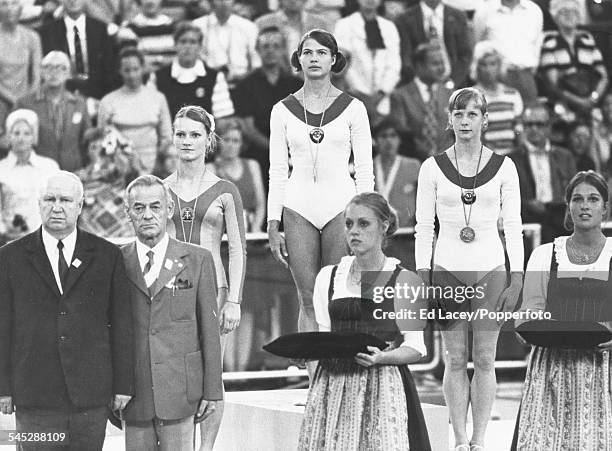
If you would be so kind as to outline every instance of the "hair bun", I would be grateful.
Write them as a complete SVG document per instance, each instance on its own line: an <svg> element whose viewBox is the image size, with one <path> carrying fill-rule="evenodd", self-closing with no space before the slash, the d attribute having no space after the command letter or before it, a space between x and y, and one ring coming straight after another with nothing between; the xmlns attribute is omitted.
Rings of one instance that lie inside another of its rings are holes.
<svg viewBox="0 0 612 451"><path fill-rule="evenodd" d="M395 234L399 227L398 222L398 215L395 209L389 204L389 219L388 217L389 225L385 235L388 238Z"/></svg>

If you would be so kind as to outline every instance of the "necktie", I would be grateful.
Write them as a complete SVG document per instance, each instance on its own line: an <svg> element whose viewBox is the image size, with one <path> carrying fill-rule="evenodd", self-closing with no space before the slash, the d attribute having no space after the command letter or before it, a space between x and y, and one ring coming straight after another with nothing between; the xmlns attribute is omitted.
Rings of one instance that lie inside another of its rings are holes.
<svg viewBox="0 0 612 451"><path fill-rule="evenodd" d="M426 142L426 144L431 155L435 154L440 149L437 149L437 141L439 132L439 126L437 122L435 111L434 91L432 85L427 85L427 89L429 94L429 100L425 102L426 115L423 130L423 136Z"/></svg>
<svg viewBox="0 0 612 451"><path fill-rule="evenodd" d="M74 26L73 31L74 29L74 34L75 64L76 74L85 74L85 70L83 54L82 50L81 41L79 33L77 26Z"/></svg>
<svg viewBox="0 0 612 451"><path fill-rule="evenodd" d="M148 259L143 270L143 276L145 276L151 269L153 265L154 252L151 250L149 250L146 255L147 255Z"/></svg>
<svg viewBox="0 0 612 451"><path fill-rule="evenodd" d="M68 272L69 268L65 258L63 252L64 245L61 240L58 240L57 246L59 255L58 260L58 270L62 287L62 289L65 289Z"/></svg>

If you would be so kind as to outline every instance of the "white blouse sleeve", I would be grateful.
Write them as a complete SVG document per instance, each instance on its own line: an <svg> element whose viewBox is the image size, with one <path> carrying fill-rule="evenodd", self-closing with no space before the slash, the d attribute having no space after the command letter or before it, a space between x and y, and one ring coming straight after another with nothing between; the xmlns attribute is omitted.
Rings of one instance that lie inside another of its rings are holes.
<svg viewBox="0 0 612 451"><path fill-rule="evenodd" d="M315 318L320 332L326 332L331 330L331 322L328 309L328 293L331 274L333 266L326 266L320 270L316 278L313 293L313 303L315 314Z"/></svg>
<svg viewBox="0 0 612 451"><path fill-rule="evenodd" d="M421 297L417 298L410 297L410 293L416 292L416 287L423 286L423 282L420 277L413 272L406 270L402 270L398 276L395 285L401 288L396 291L396 296L394 302L394 308L397 313L404 312L413 312L414 319L408 319L404 318L396 320L397 325L403 337L403 341L400 346L413 348L423 356L427 354L424 338L423 331L427 324L427 320L420 320L420 310L427 310L427 300ZM403 287L415 287L415 290L408 290L400 289Z"/></svg>
<svg viewBox="0 0 612 451"><path fill-rule="evenodd" d="M545 310L546 304L548 283L550 278L550 267L553 249L553 243L547 243L536 248L531 254L527 266L527 270L525 274L523 289L523 300L519 311L538 310ZM515 326L518 326L527 320L516 319Z"/></svg>
<svg viewBox="0 0 612 451"><path fill-rule="evenodd" d="M429 157L422 165L419 173L417 185L416 210L415 243L415 251L416 269L430 269L433 249L434 229L434 222L436 214L436 190L435 169L436 163L434 157Z"/></svg>
<svg viewBox="0 0 612 451"><path fill-rule="evenodd" d="M372 141L369 121L366 109L363 103L357 99L353 99L352 103L356 105L350 105L355 109L350 126L350 136L351 144L354 156L354 162L356 186L358 193L370 191L374 191L374 179L372 153Z"/></svg>
<svg viewBox="0 0 612 451"><path fill-rule="evenodd" d="M287 125L286 120L286 113L282 104L278 103L272 109L270 120L270 140L269 149L270 157L269 180L268 211L268 221L281 219L289 168L288 161L289 147L286 130Z"/></svg>
<svg viewBox="0 0 612 451"><path fill-rule="evenodd" d="M511 272L522 272L524 263L524 248L522 231L523 231L521 215L521 200L518 174L514 162L505 156L501 169L501 212L503 223L504 234Z"/></svg>

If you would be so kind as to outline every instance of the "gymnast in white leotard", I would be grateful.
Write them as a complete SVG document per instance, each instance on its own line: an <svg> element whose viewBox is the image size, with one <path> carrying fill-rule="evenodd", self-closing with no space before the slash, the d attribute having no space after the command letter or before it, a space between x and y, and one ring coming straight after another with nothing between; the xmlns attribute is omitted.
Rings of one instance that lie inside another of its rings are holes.
<svg viewBox="0 0 612 451"><path fill-rule="evenodd" d="M298 331L316 331L317 327L312 302L312 294L316 276L323 266L335 264L348 252L343 239L343 225L342 213L348 202L356 193L374 190L371 135L366 110L362 102L339 90L331 84L330 73L341 71L346 63L332 34L323 30L311 30L302 39L292 58L292 65L304 73L304 87L275 105L272 111L270 125L270 190L268 200L268 232L271 249L276 259L290 269L297 289L300 304ZM349 158L352 151L354 156L355 180L349 175ZM285 236L278 231L282 216ZM289 177L289 157L294 167ZM314 365L309 365L309 373L314 370Z"/></svg>
<svg viewBox="0 0 612 451"><path fill-rule="evenodd" d="M452 288L456 299L438 300L439 312L458 314L462 309L487 313L499 311L511 312L516 304L522 286L523 252L519 181L514 163L509 158L495 154L482 145L482 133L487 125L487 104L482 92L474 88L465 88L454 92L449 101L449 125L455 133L455 144L444 152L425 161L419 173L416 206L416 266L425 283L431 281L444 289ZM457 320L443 326L442 335L445 348L445 366L443 388L455 437L455 451L484 451L484 438L495 395L496 384L494 362L500 323L492 319L478 317L472 321L472 354L474 369L472 381L468 380L467 365L469 344L467 320ZM500 215L503 221L505 242L510 264L510 284L504 263L504 251L497 227ZM440 230L431 266L434 231L434 219L437 215L440 225ZM469 440L466 428L468 408L471 404L474 430ZM458 294L469 287L480 293L469 300Z"/></svg>

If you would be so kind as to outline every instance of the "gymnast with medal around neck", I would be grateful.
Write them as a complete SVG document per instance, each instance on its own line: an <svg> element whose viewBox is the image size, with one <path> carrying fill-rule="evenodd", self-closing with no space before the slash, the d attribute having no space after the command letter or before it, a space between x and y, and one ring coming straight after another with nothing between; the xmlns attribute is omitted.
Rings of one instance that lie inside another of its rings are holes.
<svg viewBox="0 0 612 451"><path fill-rule="evenodd" d="M519 180L514 163L509 158L496 154L482 144L482 135L488 124L487 102L484 94L476 88L464 88L454 92L449 101L448 114L448 128L454 132L455 144L441 153L426 159L419 173L416 204L415 255L417 271L425 283L445 287L482 287L484 295L464 302L451 299L437 300L436 304L445 350L445 370L443 386L455 437L455 451L483 451L486 428L495 397L496 383L494 365L497 340L501 323L486 318L476 319L469 323L465 320L447 320L449 312L472 311L513 311L522 287L523 251ZM469 381L467 370L469 327L473 329L473 345L474 377ZM506 271L503 245L497 227L499 217L503 220L504 238L510 264L510 276ZM468 408L471 404L474 424L472 438L468 439L466 427ZM434 221L437 216L440 224L440 231L434 247Z"/></svg>
<svg viewBox="0 0 612 451"><path fill-rule="evenodd" d="M331 74L341 72L346 63L333 35L327 31L316 29L305 34L291 60L293 66L304 74L304 86L273 106L270 121L270 187L268 199L268 233L270 248L275 259L291 271L297 290L299 302L298 330L302 332L317 330L312 298L315 278L322 267L337 263L348 251L343 235L343 213L347 204L356 194L374 189L371 134L366 109L362 102L332 85ZM355 180L350 177L348 162L352 151L354 156ZM279 230L281 217L284 225L284 237ZM309 375L314 375L314 364L309 363ZM293 167L289 177L289 153Z"/></svg>

